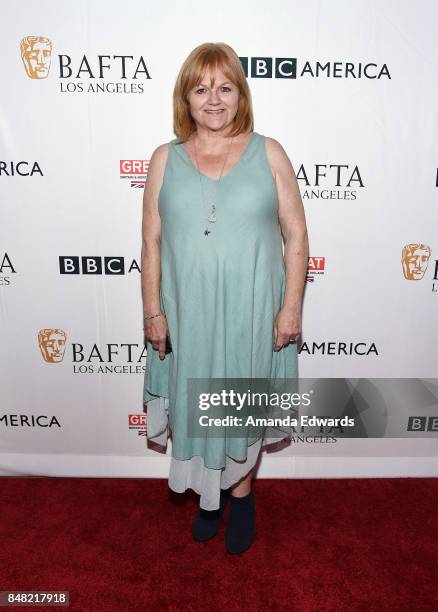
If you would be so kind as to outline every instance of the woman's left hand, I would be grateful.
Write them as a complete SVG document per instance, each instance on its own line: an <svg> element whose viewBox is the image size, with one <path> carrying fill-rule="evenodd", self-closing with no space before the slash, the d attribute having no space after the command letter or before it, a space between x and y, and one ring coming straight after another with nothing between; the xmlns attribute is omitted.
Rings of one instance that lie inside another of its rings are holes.
<svg viewBox="0 0 438 612"><path fill-rule="evenodd" d="M290 311L282 307L275 318L273 328L274 345L273 350L278 351L290 342L298 342L298 340L301 335L301 316L299 312Z"/></svg>

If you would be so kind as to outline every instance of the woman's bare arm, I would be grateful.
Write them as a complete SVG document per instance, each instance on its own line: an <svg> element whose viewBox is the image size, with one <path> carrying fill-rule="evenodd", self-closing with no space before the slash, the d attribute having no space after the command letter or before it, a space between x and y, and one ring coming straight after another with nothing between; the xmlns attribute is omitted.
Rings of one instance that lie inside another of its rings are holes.
<svg viewBox="0 0 438 612"><path fill-rule="evenodd" d="M280 143L275 139L267 138L266 145L267 155L275 180L278 196L278 214L285 245L284 256L286 271L286 284L284 300L282 308L292 322L292 329L284 328L280 329L280 335L287 335L290 331L293 335L301 334L301 310L304 285L308 262L308 237L304 209L294 169L290 160ZM278 344L282 343L280 338Z"/></svg>
<svg viewBox="0 0 438 612"><path fill-rule="evenodd" d="M160 312L160 286L161 266L160 261L161 239L161 219L158 208L158 196L162 184L168 152L168 144L163 144L156 148L150 160L143 199L142 237L141 260L141 278L144 316L154 315ZM167 321L161 316L145 321L145 335L151 342L154 348L158 349L160 353L160 358L164 358L167 333Z"/></svg>

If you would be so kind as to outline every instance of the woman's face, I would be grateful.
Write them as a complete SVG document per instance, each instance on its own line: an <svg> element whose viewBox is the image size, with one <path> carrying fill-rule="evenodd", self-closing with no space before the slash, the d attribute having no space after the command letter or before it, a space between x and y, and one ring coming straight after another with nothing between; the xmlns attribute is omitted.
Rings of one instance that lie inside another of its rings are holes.
<svg viewBox="0 0 438 612"><path fill-rule="evenodd" d="M191 114L198 127L211 130L218 131L225 130L233 121L238 109L239 95L239 91L236 85L228 80L219 68L216 70L216 78L210 89L210 72L209 70L204 74L200 85L194 87L190 92L188 97L190 105Z"/></svg>

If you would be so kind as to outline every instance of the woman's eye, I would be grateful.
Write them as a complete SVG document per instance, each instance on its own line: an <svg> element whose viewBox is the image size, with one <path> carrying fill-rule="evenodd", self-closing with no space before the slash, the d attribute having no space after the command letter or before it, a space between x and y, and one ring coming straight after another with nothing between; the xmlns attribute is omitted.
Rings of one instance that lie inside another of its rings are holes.
<svg viewBox="0 0 438 612"><path fill-rule="evenodd" d="M231 91L231 88L227 86L224 86L220 89L222 89L222 91L227 93ZM200 88L196 90L197 95L198 94L203 94L201 93L205 92L205 88Z"/></svg>

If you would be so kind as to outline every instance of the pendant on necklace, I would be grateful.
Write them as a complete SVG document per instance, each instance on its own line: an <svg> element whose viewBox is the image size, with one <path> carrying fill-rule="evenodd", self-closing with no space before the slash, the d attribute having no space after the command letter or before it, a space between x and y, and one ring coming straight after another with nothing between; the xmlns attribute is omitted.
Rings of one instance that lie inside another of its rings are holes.
<svg viewBox="0 0 438 612"><path fill-rule="evenodd" d="M212 223L216 222L215 207L214 203L213 205L212 203L212 209L210 214L208 218L208 221Z"/></svg>

